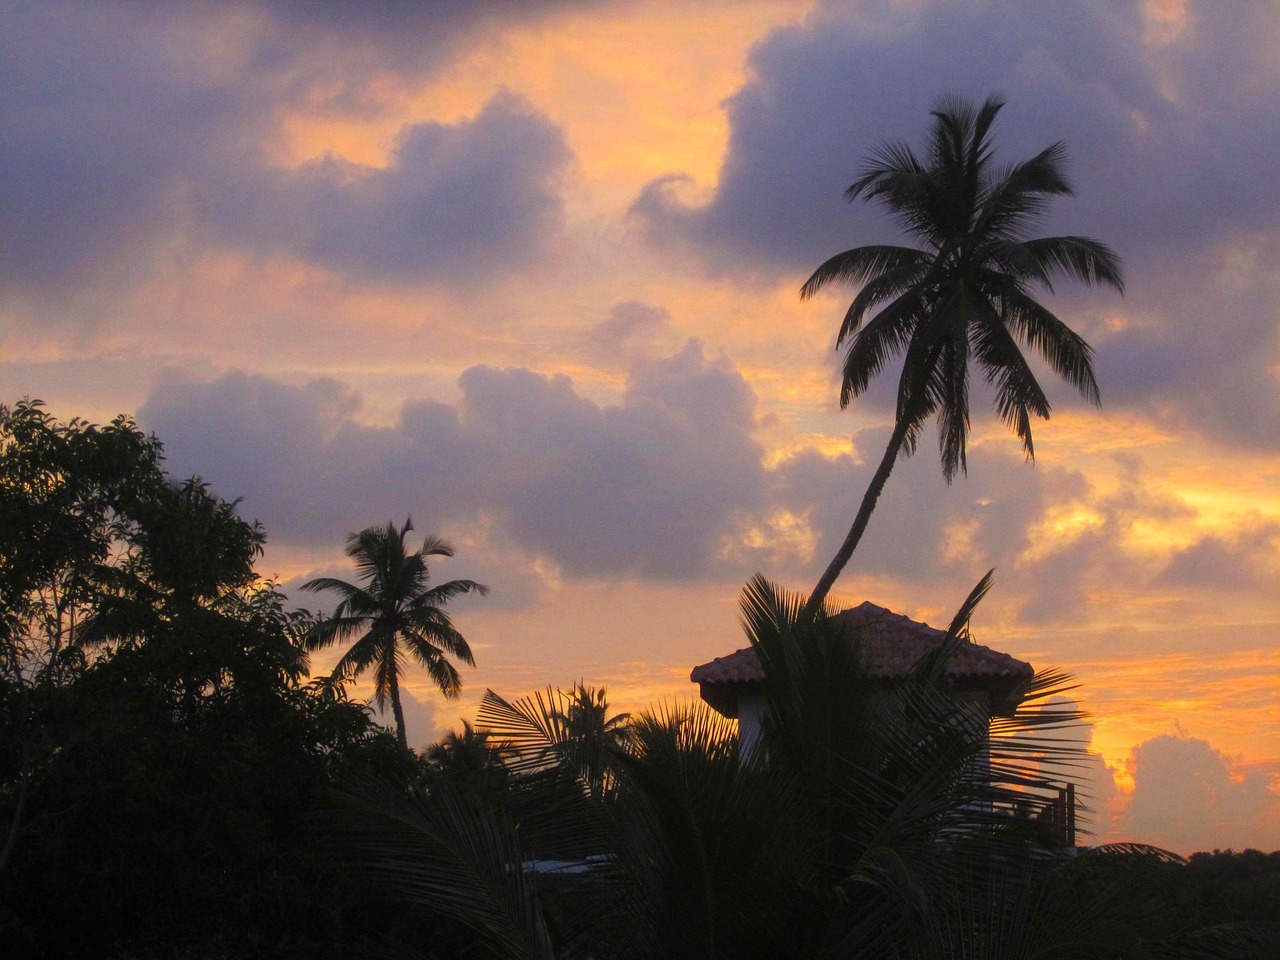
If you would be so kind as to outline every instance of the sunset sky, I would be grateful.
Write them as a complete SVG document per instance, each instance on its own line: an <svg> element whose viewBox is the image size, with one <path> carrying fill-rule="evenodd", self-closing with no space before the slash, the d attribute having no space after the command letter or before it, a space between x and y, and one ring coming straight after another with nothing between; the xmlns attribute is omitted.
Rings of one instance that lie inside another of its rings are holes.
<svg viewBox="0 0 1280 960"><path fill-rule="evenodd" d="M941 626L988 567L998 580L972 624L979 641L1037 665L1072 671L1093 721L1095 839L1147 841L1178 850L1280 846L1280 13L1276 2L1010 2L743 0L73 2L0 0L0 403L35 396L62 418L131 414L164 442L174 475L199 474L266 526L271 542L259 569L289 586L318 575L354 576L341 552L346 533L393 519L451 538L459 552L434 572L485 581L493 593L450 608L478 656L459 703L445 702L415 673L411 734L420 745L471 717L486 686L508 695L579 680L605 685L620 710L692 693L689 668L743 645L736 595L753 572L808 591L844 533L891 429L893 371L871 395L839 411L835 337L850 289L799 302L799 285L826 256L855 245L900 239L880 209L840 198L870 150L888 138L920 143L940 95L1008 98L995 131L1002 158L1016 161L1064 139L1077 196L1054 203L1041 232L1091 235L1116 247L1126 263L1127 294L1062 285L1045 302L1095 346L1104 406L1094 410L1045 371L1054 417L1035 428L1037 461L1027 464L975 374L968 477L944 484L932 433L894 473L861 548L835 590Z"/></svg>

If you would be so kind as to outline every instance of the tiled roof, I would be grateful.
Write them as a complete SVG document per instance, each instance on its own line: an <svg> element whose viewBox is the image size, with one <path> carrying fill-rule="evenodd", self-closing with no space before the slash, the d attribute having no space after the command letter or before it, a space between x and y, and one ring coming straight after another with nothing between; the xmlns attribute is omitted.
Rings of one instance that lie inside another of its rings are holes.
<svg viewBox="0 0 1280 960"><path fill-rule="evenodd" d="M868 602L833 617L833 622L847 625L849 630L864 629L864 642L870 673L888 679L906 676L925 654L937 648L946 636L945 632ZM948 663L946 674L954 679L971 678L989 678L993 680L1017 680L1032 677L1032 665L973 642L958 645ZM735 684L760 682L763 674L754 650L748 647L693 668L690 681L702 684Z"/></svg>

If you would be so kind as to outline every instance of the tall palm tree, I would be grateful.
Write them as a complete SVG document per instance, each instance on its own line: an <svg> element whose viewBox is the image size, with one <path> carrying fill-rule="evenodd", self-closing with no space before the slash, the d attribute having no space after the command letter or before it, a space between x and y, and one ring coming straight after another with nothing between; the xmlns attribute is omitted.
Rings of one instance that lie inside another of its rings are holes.
<svg viewBox="0 0 1280 960"><path fill-rule="evenodd" d="M428 556L454 556L453 546L435 534L427 536L420 550L409 553L404 540L413 529L411 518L399 529L390 521L383 527L372 527L348 536L345 553L355 561L363 587L335 578L318 578L301 585L307 591L332 590L342 598L330 617L316 626L308 636L308 648L314 650L359 634L359 638L334 666L334 676L355 677L374 665L374 700L381 711L390 699L401 745L408 747L399 687L406 652L426 669L446 697L455 698L461 689L461 678L446 654L474 667L474 657L465 639L455 628L444 608L450 598L471 592L487 595L488 587L471 580L453 580L429 588Z"/></svg>
<svg viewBox="0 0 1280 960"><path fill-rule="evenodd" d="M966 470L966 443L969 427L969 362L972 357L995 390L995 409L1018 436L1029 459L1034 457L1030 417L1049 418L1050 404L1021 350L1033 347L1055 371L1096 405L1100 401L1090 346L1036 299L1036 289L1053 292L1053 281L1061 277L1124 290L1118 254L1100 241L1078 236L1031 238L1029 233L1053 196L1073 193L1064 171L1065 151L1061 142L1018 164L996 165L991 138L992 125L1004 102L991 96L978 109L962 99L947 99L934 112L931 136L922 157L902 142L881 144L844 195L851 203L861 198L880 202L919 247L868 245L834 255L818 268L800 290L805 300L835 281L861 285L843 320L836 345L846 347L840 401L842 409L864 392L892 357L903 354L894 430L848 534L814 590L805 610L814 615L857 546L898 455L914 453L923 426L937 414L942 468L947 482Z"/></svg>

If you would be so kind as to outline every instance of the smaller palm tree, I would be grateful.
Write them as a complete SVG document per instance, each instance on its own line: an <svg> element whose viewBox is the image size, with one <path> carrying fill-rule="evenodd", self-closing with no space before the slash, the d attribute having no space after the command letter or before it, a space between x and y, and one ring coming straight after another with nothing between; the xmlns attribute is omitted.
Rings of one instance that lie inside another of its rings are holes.
<svg viewBox="0 0 1280 960"><path fill-rule="evenodd" d="M305 591L333 591L342 597L333 614L311 630L306 641L311 651L360 635L334 667L334 677L353 678L374 666L374 701L381 712L390 700L401 745L408 746L399 687L406 652L425 668L446 698L457 697L462 681L448 654L473 667L474 657L466 640L456 629L444 608L451 597L472 592L488 594L488 587L471 580L454 580L429 588L428 556L454 556L453 546L436 535L428 535L419 551L409 553L404 541L413 528L411 518L399 529L392 521L348 536L345 553L355 561L363 586L332 578L318 578L301 585Z"/></svg>

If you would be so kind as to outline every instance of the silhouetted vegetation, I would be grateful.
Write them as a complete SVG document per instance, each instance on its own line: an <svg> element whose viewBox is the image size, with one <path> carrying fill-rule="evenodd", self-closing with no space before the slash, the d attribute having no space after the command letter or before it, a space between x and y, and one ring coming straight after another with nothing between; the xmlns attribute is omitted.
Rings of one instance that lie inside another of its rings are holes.
<svg viewBox="0 0 1280 960"><path fill-rule="evenodd" d="M904 682L886 685L865 673L857 643L760 578L743 593L743 620L764 670L768 722L756 750L741 754L734 725L701 704L667 704L635 716L612 714L603 690L577 685L511 701L487 692L478 721L416 757L344 694L345 669L308 683L307 647L336 621L289 610L278 590L253 572L264 534L196 479L175 484L163 471L161 445L123 418L105 426L53 420L36 402L0 409L0 830L0 934L9 953L29 957L214 958L250 956L647 957L1274 957L1278 855L1213 853L1182 860L1146 847L1107 848L1066 856L1015 811L1062 779L1074 755L1039 735L1072 715L1033 709L1067 680L1040 674L991 751L945 683L945 648ZM951 625L954 644L990 580L985 577Z"/></svg>
<svg viewBox="0 0 1280 960"><path fill-rule="evenodd" d="M332 787L356 778L400 784L412 777L413 758L371 720L366 707L348 701L340 683L307 684L304 637L314 618L287 610L274 584L258 581L253 568L264 534L195 479L175 484L163 471L161 446L123 417L106 426L53 420L36 402L0 409L0 656L0 939L8 956L96 957L328 956L380 914L380 902L365 895L312 830L310 817L329 802Z"/></svg>
<svg viewBox="0 0 1280 960"><path fill-rule="evenodd" d="M1272 957L1280 939L1276 926L1239 914L1227 917L1183 913L1181 899L1197 895L1196 868L1163 851L1132 845L1068 851L1043 845L1035 824L1014 814L1032 789L1047 789L1069 770L1076 754L1043 734L1075 717L1034 708L1062 687L1063 675L1040 675L987 763L983 734L956 720L964 708L946 688L943 651L901 684L885 684L865 672L856 641L803 613L803 597L785 595L758 579L743 594L744 622L764 669L769 721L757 750L741 755L734 725L700 704L663 706L630 718L609 715L604 692L576 685L569 692L551 689L514 701L487 692L477 722L441 744L423 790L410 795L367 791L340 823L367 877L394 898L448 921L478 955L505 957L696 957L1083 958ZM954 637L988 581L984 581L952 624ZM507 775L491 776L500 761Z"/></svg>
<svg viewBox="0 0 1280 960"><path fill-rule="evenodd" d="M374 671L374 701L381 709L390 701L400 742L407 750L408 745L399 686L405 652L424 669L446 697L457 697L461 687L460 675L445 654L451 654L471 666L475 662L467 641L454 627L444 607L452 597L471 592L486 594L489 588L472 580L453 580L429 588L429 556L453 556L453 546L436 535L427 536L422 547L410 553L405 542L413 527L410 519L399 529L391 522L349 536L345 553L355 561L364 586L333 578L317 578L302 585L302 590L335 592L342 598L332 615L311 625L306 638L309 649L318 649L357 635L358 639L334 666L334 679L352 679L371 667Z"/></svg>
<svg viewBox="0 0 1280 960"><path fill-rule="evenodd" d="M410 523L369 528L347 540L361 583L321 577L304 585L340 596L330 617L296 610L254 570L266 536L197 478L176 482L164 472L162 445L122 417L105 426L52 419L36 401L0 408L0 945L6 956L107 958L360 957L766 960L934 960L1275 958L1280 955L1280 853L1173 854L1136 844L1076 850L1034 815L1081 758L1052 728L1079 721L1078 713L1038 709L1070 680L1050 670L1031 679L1015 712L996 721L951 687L946 667L991 574L965 600L940 648L892 683L868 670L859 637L833 625L826 592L853 550L893 465L937 414L946 479L965 468L970 356L995 386L997 409L1032 454L1030 418L1050 408L1020 349L1029 345L1088 399L1097 400L1090 348L1028 293L1058 277L1122 286L1118 258L1085 237L1025 238L1049 197L1068 193L1059 145L1010 168L994 168L989 135L1000 101L975 108L958 101L938 110L925 159L898 145L884 146L846 195L881 200L925 250L863 246L829 259L804 286L805 297L838 280L861 285L839 334L847 349L841 404L860 394L893 355L905 354L894 433L848 538L811 597L787 594L757 575L742 592L742 622L763 672L761 737L744 750L735 725L701 703L666 703L634 716L612 713L604 690L579 684L511 700L487 691L477 720L418 755L408 749L399 684L407 655L451 697L472 651L443 609L450 597L487 588L467 579L429 586L428 557L453 554L438 536L409 550ZM346 695L346 682L372 668L376 704L391 703L395 735ZM309 681L309 650L354 639L329 676Z"/></svg>
<svg viewBox="0 0 1280 960"><path fill-rule="evenodd" d="M844 195L850 203L862 199L881 203L918 248L890 245L862 246L839 253L822 264L801 288L804 299L837 282L859 287L838 332L837 346L846 348L840 395L841 408L860 396L891 360L902 354L894 429L848 533L811 595L811 611L821 604L857 546L898 456L913 454L925 425L937 416L941 462L947 483L966 469L971 360L994 387L996 412L1018 437L1028 458L1033 456L1031 417L1049 418L1051 405L1021 349L1029 346L1090 402L1099 403L1090 345L1036 299L1036 288L1052 292L1054 280L1069 279L1123 289L1120 259L1106 244L1080 236L1028 237L1052 197L1071 194L1061 142L1015 165L997 164L991 132L1004 101L992 96L979 107L961 99L944 100L933 113L933 127L922 155L897 141L880 145Z"/></svg>

